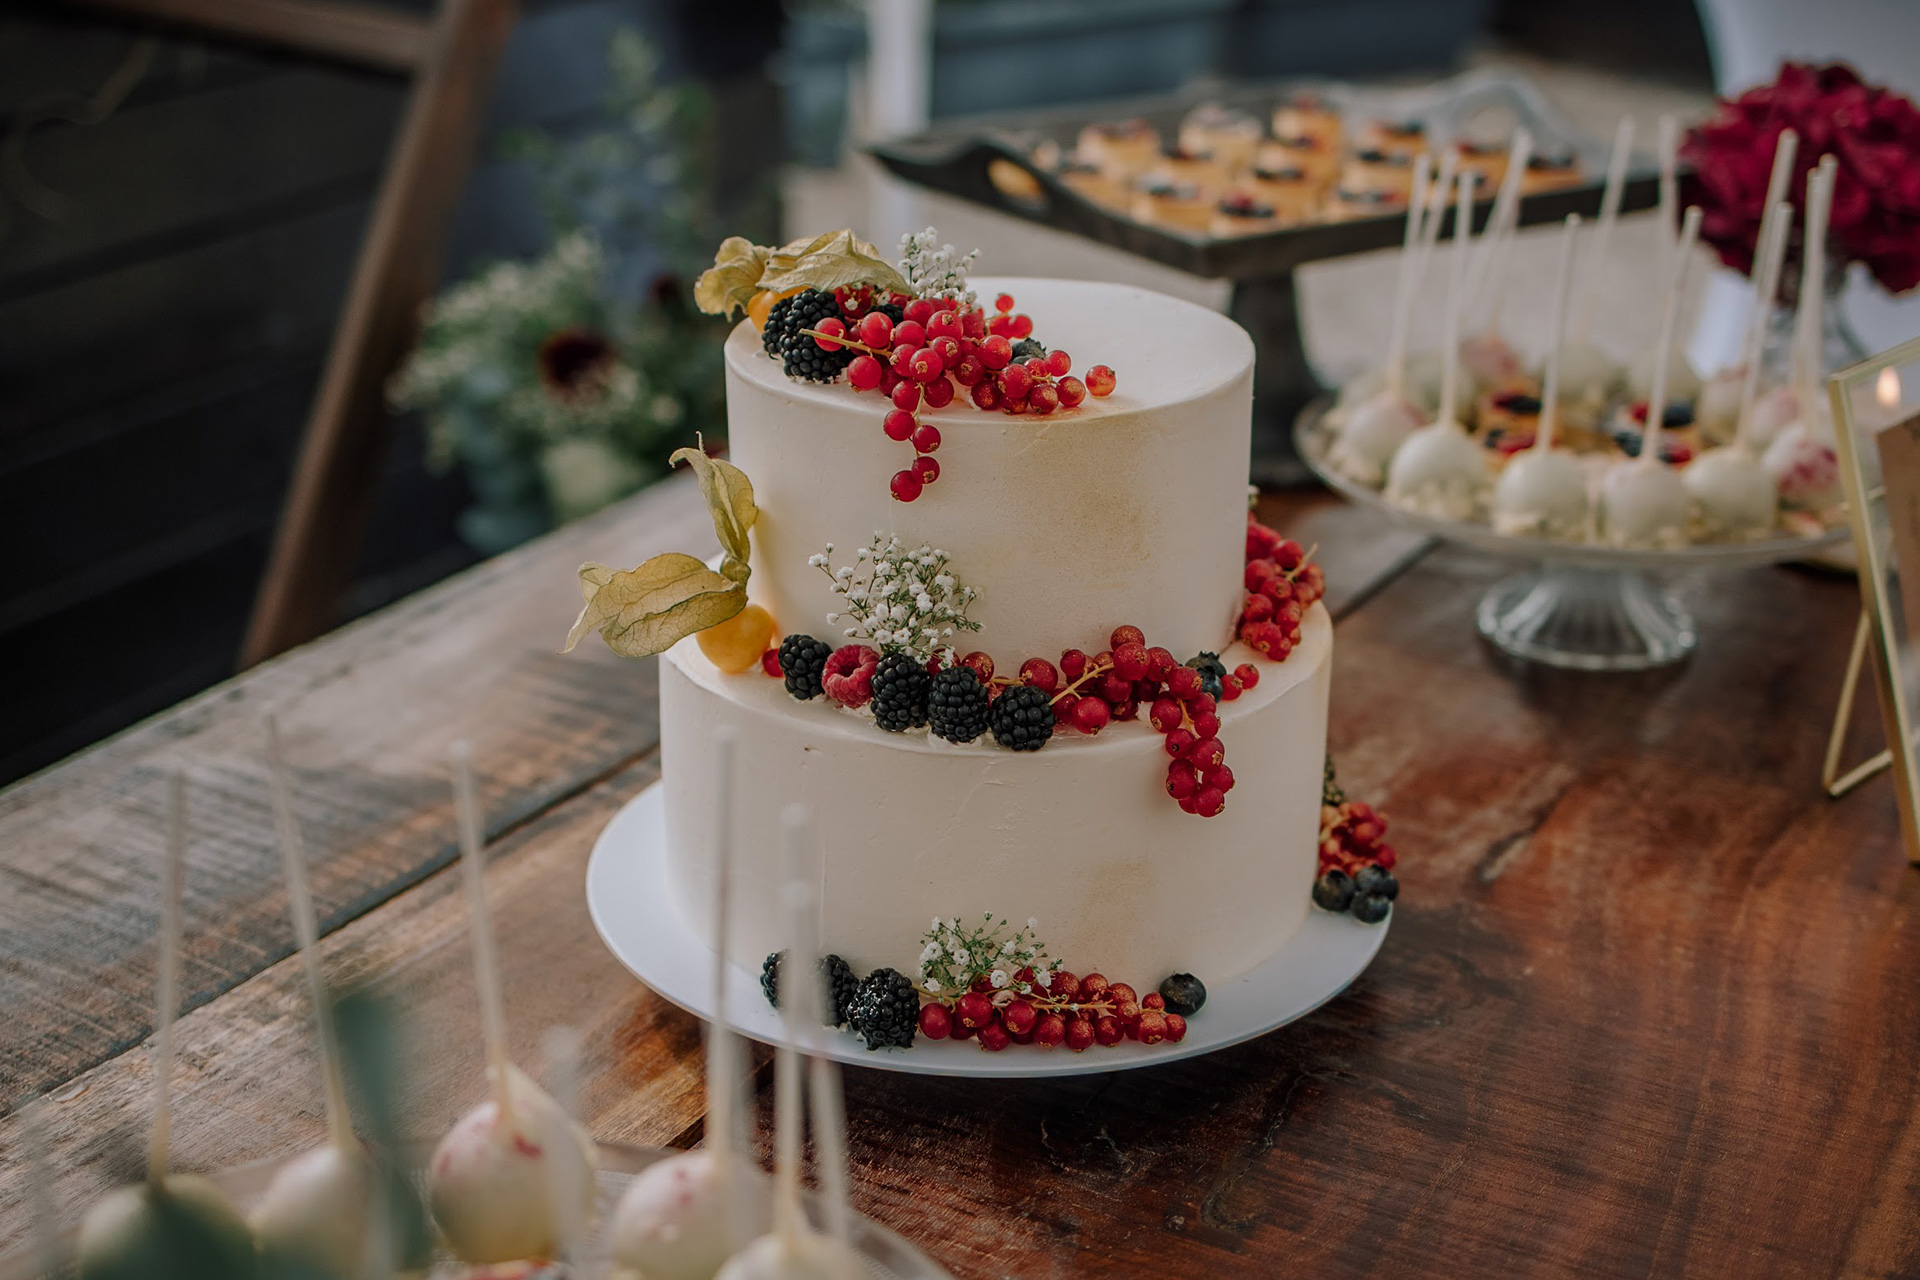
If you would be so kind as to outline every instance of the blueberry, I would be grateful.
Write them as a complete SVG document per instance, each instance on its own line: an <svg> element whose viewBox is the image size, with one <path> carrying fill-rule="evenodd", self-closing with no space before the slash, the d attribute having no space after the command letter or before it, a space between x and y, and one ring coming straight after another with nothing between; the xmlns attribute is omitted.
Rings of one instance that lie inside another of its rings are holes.
<svg viewBox="0 0 1920 1280"><path fill-rule="evenodd" d="M1329 870L1316 881L1313 888L1313 901L1327 911L1338 912L1347 910L1355 895L1354 880L1344 871L1335 868Z"/></svg>
<svg viewBox="0 0 1920 1280"><path fill-rule="evenodd" d="M1389 913L1391 904L1390 899L1379 892L1360 893L1353 899L1350 909L1353 916L1364 923L1377 923L1385 919Z"/></svg>
<svg viewBox="0 0 1920 1280"><path fill-rule="evenodd" d="M1160 984L1159 992L1165 1001L1167 1011L1186 1017L1191 1017L1201 1009L1207 998L1206 988L1198 978L1188 973L1177 973L1168 977Z"/></svg>
<svg viewBox="0 0 1920 1280"><path fill-rule="evenodd" d="M1399 887L1397 880L1389 871L1376 865L1370 864L1361 868L1354 877L1355 889L1360 893L1376 893L1391 901L1397 898Z"/></svg>

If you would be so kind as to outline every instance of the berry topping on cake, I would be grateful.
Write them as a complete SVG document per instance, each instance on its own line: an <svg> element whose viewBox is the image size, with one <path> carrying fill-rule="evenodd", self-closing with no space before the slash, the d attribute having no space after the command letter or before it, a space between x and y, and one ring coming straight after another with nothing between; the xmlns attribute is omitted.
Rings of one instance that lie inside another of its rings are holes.
<svg viewBox="0 0 1920 1280"><path fill-rule="evenodd" d="M1164 1009L1183 1018L1194 1016L1204 1005L1207 998L1207 991L1200 979L1189 973L1176 973L1163 980L1157 992L1164 1002Z"/></svg>
<svg viewBox="0 0 1920 1280"><path fill-rule="evenodd" d="M887 1047L907 1048L912 1046L919 1024L919 1002L913 983L904 975L892 968L881 968L872 972L860 983L847 1014L847 1021L871 1050Z"/></svg>
<svg viewBox="0 0 1920 1280"><path fill-rule="evenodd" d="M1392 902L1385 895L1377 893L1365 893L1356 895L1349 909L1354 918L1365 923L1377 923L1385 919L1390 912Z"/></svg>
<svg viewBox="0 0 1920 1280"><path fill-rule="evenodd" d="M1001 746L1018 751L1035 751L1046 745L1052 734L1056 722L1051 700L1046 691L1032 686L1021 685L1007 689L991 704L990 723L994 738Z"/></svg>
<svg viewBox="0 0 1920 1280"><path fill-rule="evenodd" d="M987 731L989 714L989 690L977 672L968 666L962 665L941 671L933 677L928 695L927 717L930 730L934 735L951 742L964 744L974 741ZM988 677L992 673L989 659Z"/></svg>
<svg viewBox="0 0 1920 1280"><path fill-rule="evenodd" d="M876 722L880 728L892 732L904 732L927 723L931 680L923 661L907 653L890 653L880 659L871 679L872 705Z"/></svg>
<svg viewBox="0 0 1920 1280"><path fill-rule="evenodd" d="M1355 894L1354 882L1351 876L1337 868L1325 871L1315 882L1312 893L1314 903L1324 909L1335 913L1345 911L1353 901Z"/></svg>
<svg viewBox="0 0 1920 1280"><path fill-rule="evenodd" d="M873 695L873 678L881 657L878 650L864 644L848 644L835 651L826 662L821 681L824 693L838 703L849 708L856 708L866 705Z"/></svg>
<svg viewBox="0 0 1920 1280"><path fill-rule="evenodd" d="M788 693L797 699L810 700L824 693L822 680L827 662L833 651L826 643L810 635L797 634L784 637L778 650L779 664Z"/></svg>
<svg viewBox="0 0 1920 1280"><path fill-rule="evenodd" d="M835 350L827 350L815 338L821 324L831 318L836 324L840 335L846 332L839 305L831 293L809 288L776 305L770 314L768 327L763 336L764 344L777 325L783 330L778 351L785 374L810 381L830 381L850 364L856 353L843 344L834 343Z"/></svg>

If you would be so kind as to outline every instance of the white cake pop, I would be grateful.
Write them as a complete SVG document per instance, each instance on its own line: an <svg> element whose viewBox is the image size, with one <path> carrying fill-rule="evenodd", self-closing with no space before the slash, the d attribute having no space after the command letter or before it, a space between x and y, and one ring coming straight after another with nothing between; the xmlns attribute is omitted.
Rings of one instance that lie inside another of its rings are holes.
<svg viewBox="0 0 1920 1280"><path fill-rule="evenodd" d="M1838 162L1829 154L1808 174L1803 268L1796 325L1793 380L1799 412L1795 420L1782 428L1766 447L1761 463L1776 482L1782 503L1796 509L1816 512L1838 505L1842 498L1837 461L1832 444L1833 428L1818 391L1825 260L1824 249Z"/></svg>
<svg viewBox="0 0 1920 1280"><path fill-rule="evenodd" d="M1839 505L1844 500L1835 450L1803 422L1795 422L1782 430L1768 447L1759 464L1773 483L1782 504L1798 510L1820 512Z"/></svg>
<svg viewBox="0 0 1920 1280"><path fill-rule="evenodd" d="M859 1258L830 1237L806 1231L788 1238L776 1233L760 1237L727 1261L717 1275L717 1280L850 1280L866 1273L866 1268ZM652 1280L652 1272L647 1272L647 1280Z"/></svg>
<svg viewBox="0 0 1920 1280"><path fill-rule="evenodd" d="M1738 428L1746 373L1745 364L1733 364L1722 368L1705 380L1694 403L1694 423L1703 441L1710 445L1725 445L1732 441Z"/></svg>
<svg viewBox="0 0 1920 1280"><path fill-rule="evenodd" d="M1703 382L1684 352L1676 347L1670 352L1667 370L1666 399L1668 404L1691 404L1701 394ZM1628 398L1635 402L1650 401L1658 353L1653 347L1645 347L1630 356L1623 369L1622 376Z"/></svg>
<svg viewBox="0 0 1920 1280"><path fill-rule="evenodd" d="M146 1181L116 1189L96 1203L84 1218L78 1238L78 1269L81 1280L151 1280L188 1276L220 1280L251 1275L255 1264L255 1243L244 1220L224 1193L203 1178L167 1173L170 1132L170 1080L174 1063L173 1028L177 997L186 837L185 776L176 773L170 781L166 846L157 955L158 982L154 1066L154 1107Z"/></svg>
<svg viewBox="0 0 1920 1280"><path fill-rule="evenodd" d="M1557 352L1560 370L1560 383L1557 400L1560 407L1580 410L1589 415L1598 414L1604 407L1619 376L1619 363L1605 351L1591 343L1576 338L1559 346Z"/></svg>
<svg viewBox="0 0 1920 1280"><path fill-rule="evenodd" d="M1589 526L1586 471L1571 453L1554 447L1560 371L1557 356L1564 333L1574 247L1580 218L1569 214L1561 243L1553 297L1549 355L1543 389L1541 415L1534 444L1511 458L1493 489L1491 526L1502 534L1546 537L1571 541L1584 540Z"/></svg>
<svg viewBox="0 0 1920 1280"><path fill-rule="evenodd" d="M1396 504L1421 513L1452 520L1469 520L1478 516L1492 478L1486 452L1470 438L1455 417L1462 374L1456 362L1443 370L1440 408L1436 420L1407 437L1388 468L1386 496ZM1444 325L1443 350L1457 349L1464 276L1470 232L1470 182L1467 175L1459 177L1455 244L1451 259Z"/></svg>
<svg viewBox="0 0 1920 1280"><path fill-rule="evenodd" d="M1800 397L1791 385L1780 385L1762 393L1756 398L1748 424L1747 438L1750 449L1765 451L1785 428L1800 418Z"/></svg>
<svg viewBox="0 0 1920 1280"><path fill-rule="evenodd" d="M1690 498L1682 479L1661 459L1660 439L1665 414L1650 410L1639 457L1614 463L1601 479L1597 526L1602 541L1620 547L1666 548L1686 545ZM1688 208L1677 247L1669 257L1671 265L1656 352L1670 353L1680 297L1684 288L1689 256L1698 233L1701 214L1697 206ZM1656 360L1650 402L1664 403L1667 381L1667 361Z"/></svg>
<svg viewBox="0 0 1920 1280"><path fill-rule="evenodd" d="M1742 447L1732 444L1707 450L1682 471L1682 479L1693 502L1693 520L1702 537L1709 540L1742 540L1766 535L1773 528L1777 506L1776 483L1759 461Z"/></svg>
<svg viewBox="0 0 1920 1280"><path fill-rule="evenodd" d="M592 1216L595 1152L591 1137L549 1096L508 1061L499 972L485 890L480 818L469 749L463 742L453 748L455 802L486 1052L490 1097L461 1118L437 1146L428 1167L427 1190L432 1213L448 1246L467 1263L493 1263L554 1256L564 1242L566 1222ZM557 1204L554 1188L573 1186L584 1199L578 1207Z"/></svg>
<svg viewBox="0 0 1920 1280"><path fill-rule="evenodd" d="M374 1203L380 1187L377 1168L366 1154L329 1143L299 1156L281 1168L249 1217L263 1254L268 1260L299 1269L299 1274L350 1279L365 1274L369 1236L374 1227Z"/></svg>
<svg viewBox="0 0 1920 1280"><path fill-rule="evenodd" d="M1500 333L1484 331L1466 339L1460 346L1461 364L1476 386L1492 386L1515 379L1524 373L1524 363L1519 355Z"/></svg>
<svg viewBox="0 0 1920 1280"><path fill-rule="evenodd" d="M1384 481L1387 465L1404 440L1423 423L1423 415L1406 397L1406 344L1414 292L1424 268L1423 217L1428 209L1429 159L1424 152L1417 159L1402 248L1384 379L1378 390L1351 407L1341 419L1328 454L1328 463L1343 474L1377 489Z"/></svg>
<svg viewBox="0 0 1920 1280"><path fill-rule="evenodd" d="M726 1020L732 865L732 807L736 730L724 725L715 732L717 812L713 830L713 898L712 1017L707 1026L707 1120L704 1148L671 1156L648 1167L629 1186L614 1211L609 1241L614 1261L649 1280L709 1280L742 1243L767 1231L770 1221L770 1198L766 1183L751 1172L735 1141L735 1106L738 1096L737 1041Z"/></svg>

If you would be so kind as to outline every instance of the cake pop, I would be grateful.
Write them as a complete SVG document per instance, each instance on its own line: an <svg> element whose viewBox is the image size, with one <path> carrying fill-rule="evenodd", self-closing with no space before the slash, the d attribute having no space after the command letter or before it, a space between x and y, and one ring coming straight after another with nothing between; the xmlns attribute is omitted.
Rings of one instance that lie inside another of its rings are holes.
<svg viewBox="0 0 1920 1280"><path fill-rule="evenodd" d="M766 1183L749 1173L734 1136L738 1093L737 1042L725 1019L732 862L731 802L737 732L725 725L716 732L718 806L713 847L713 1011L707 1027L706 1089L707 1103L706 1143L700 1150L673 1155L645 1168L631 1183L615 1209L610 1229L613 1261L652 1280L709 1280L744 1241L766 1232L771 1214Z"/></svg>
<svg viewBox="0 0 1920 1280"><path fill-rule="evenodd" d="M1584 540L1588 525L1587 475L1578 460L1568 451L1554 448L1561 340L1564 336L1574 245L1580 221L1578 215L1568 215L1561 244L1553 298L1550 340L1538 429L1533 446L1515 455L1503 470L1493 492L1491 523L1496 531L1507 534L1544 536L1564 540Z"/></svg>
<svg viewBox="0 0 1920 1280"><path fill-rule="evenodd" d="M831 1234L817 1234L806 1223L800 1203L799 1173L803 1103L800 1039L817 1037L822 997L818 983L801 983L798 998L782 1002L784 1036L776 1051L776 1175L772 1232L756 1239L724 1263L716 1280L850 1280L865 1270L848 1245L844 1177L845 1151L843 1126L831 1103L823 1110L829 1082L837 1093L837 1067L823 1061L815 1068L828 1074L815 1076L815 1127ZM790 806L781 817L788 879L782 894L788 955L818 955L817 903L811 884L800 876L808 820L802 807Z"/></svg>
<svg viewBox="0 0 1920 1280"><path fill-rule="evenodd" d="M1695 420L1703 440L1711 444L1725 444L1746 428L1757 387L1769 309L1776 291L1791 218L1790 206L1784 219L1777 211L1786 191L1797 149L1797 133L1785 128L1778 137L1760 226L1757 233L1750 272L1754 287L1748 326L1739 360L1706 380L1695 405ZM1777 433L1778 423L1767 434L1769 440Z"/></svg>
<svg viewBox="0 0 1920 1280"><path fill-rule="evenodd" d="M1691 404L1699 395L1702 383L1688 358L1682 350L1659 351L1643 347L1629 357L1621 373L1629 400L1651 402L1656 370L1664 363L1666 402ZM1659 163L1660 167L1658 217L1663 236L1662 257L1662 277L1670 280L1677 277L1671 258L1678 249L1673 238L1677 199L1677 120L1670 114L1663 114L1659 121ZM1677 331L1666 340L1677 341Z"/></svg>
<svg viewBox="0 0 1920 1280"><path fill-rule="evenodd" d="M477 1264L551 1256L563 1239L561 1225L568 1212L553 1202L551 1187L559 1180L582 1189L582 1215L591 1215L594 1151L591 1139L554 1100L508 1061L504 1010L490 916L486 902L480 818L469 748L463 741L453 746L454 788L491 1096L460 1119L434 1150L426 1186L433 1215L446 1242L461 1259ZM572 1167L558 1174L550 1165L566 1161Z"/></svg>
<svg viewBox="0 0 1920 1280"><path fill-rule="evenodd" d="M1360 482L1376 488L1384 482L1387 465L1406 438L1422 425L1420 411L1405 395L1406 345L1413 297L1424 263L1420 251L1429 176L1429 157L1422 153L1415 164L1414 196L1407 215L1387 358L1385 384L1379 391L1354 407L1344 418L1327 456L1332 467Z"/></svg>
<svg viewBox="0 0 1920 1280"><path fill-rule="evenodd" d="M1482 506L1491 476L1484 451L1469 437L1456 418L1461 378L1457 362L1447 361L1444 368L1439 411L1436 420L1411 434L1394 456L1388 469L1386 492L1388 499L1411 510L1450 520L1471 520ZM1444 319L1443 352L1457 350L1465 268L1470 238L1471 174L1459 175L1455 240L1451 261Z"/></svg>
<svg viewBox="0 0 1920 1280"><path fill-rule="evenodd" d="M1694 422L1704 443L1712 445L1723 445L1731 441L1738 427L1747 365L1742 362L1723 367L1705 379L1694 403Z"/></svg>
<svg viewBox="0 0 1920 1280"><path fill-rule="evenodd" d="M1621 206L1634 133L1632 117L1623 117L1617 126L1595 229L1581 262L1574 292L1581 302L1571 336L1560 348L1560 403L1562 410L1577 414L1587 425L1595 424L1603 412L1619 371L1618 361L1589 340L1588 335L1604 292L1602 285L1613 232Z"/></svg>
<svg viewBox="0 0 1920 1280"><path fill-rule="evenodd" d="M1690 499L1684 482L1661 458L1660 439L1665 414L1650 410L1639 457L1616 462L1601 478L1598 514L1600 538L1609 544L1625 547L1677 547L1686 543ZM1698 205L1688 208L1676 251L1668 256L1670 271L1657 351L1669 354L1689 257L1697 237L1701 214ZM1664 404L1669 361L1657 358L1650 404Z"/></svg>
<svg viewBox="0 0 1920 1280"><path fill-rule="evenodd" d="M170 779L160 927L156 950L158 975L154 1065L154 1107L146 1180L109 1193L91 1208L81 1225L78 1242L78 1269L82 1280L239 1280L257 1274L255 1243L244 1220L225 1194L205 1178L167 1173L170 1132L170 1081L174 1060L173 1026L178 999L182 899L186 845L185 778L178 772Z"/></svg>

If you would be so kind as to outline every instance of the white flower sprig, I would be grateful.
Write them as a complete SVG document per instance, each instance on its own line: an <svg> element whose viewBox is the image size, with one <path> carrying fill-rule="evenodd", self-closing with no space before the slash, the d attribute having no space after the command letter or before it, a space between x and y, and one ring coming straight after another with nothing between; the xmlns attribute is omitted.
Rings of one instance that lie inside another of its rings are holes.
<svg viewBox="0 0 1920 1280"><path fill-rule="evenodd" d="M915 298L953 298L969 310L977 300L966 279L979 255L978 248L958 257L952 244L938 244L938 232L929 226L924 232L904 234L901 239L900 270Z"/></svg>
<svg viewBox="0 0 1920 1280"><path fill-rule="evenodd" d="M965 615L979 593L975 588L961 584L951 570L946 552L924 545L909 550L896 535L884 538L876 531L870 544L856 549L856 565L834 568L830 566L831 544L808 560L830 578L832 592L845 598L846 610L828 614L829 622L851 619L843 634L851 640L867 643L886 653L908 653L924 663L939 657L945 666L952 659L950 640L959 631L978 631L980 626Z"/></svg>
<svg viewBox="0 0 1920 1280"><path fill-rule="evenodd" d="M995 919L989 912L978 927L965 926L961 920L935 917L924 939L919 968L920 988L930 995L945 999L964 994L978 978L986 978L995 991L1033 995L1037 985L1044 988L1057 965L1047 957L1044 943L1037 940L1037 921L1029 918L1026 928L1009 932L1011 921ZM1024 968L1033 970L1032 982L1017 977Z"/></svg>

